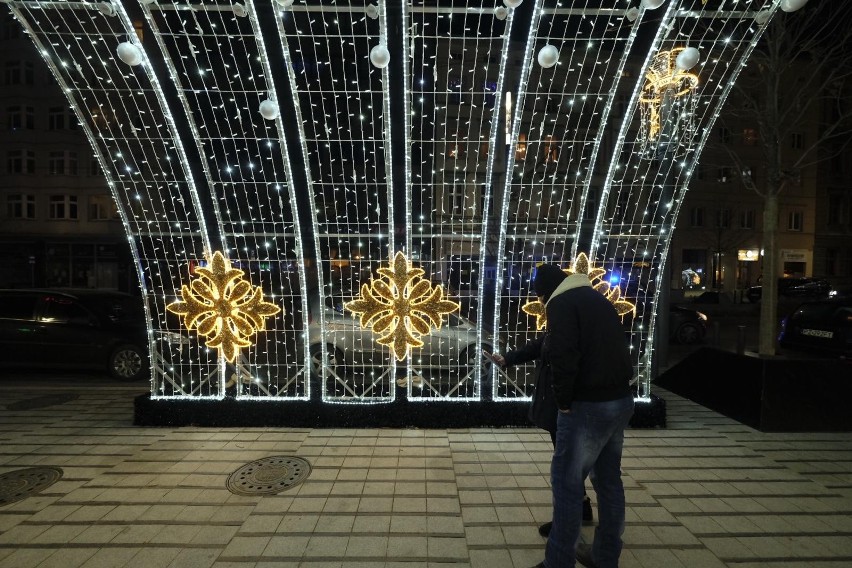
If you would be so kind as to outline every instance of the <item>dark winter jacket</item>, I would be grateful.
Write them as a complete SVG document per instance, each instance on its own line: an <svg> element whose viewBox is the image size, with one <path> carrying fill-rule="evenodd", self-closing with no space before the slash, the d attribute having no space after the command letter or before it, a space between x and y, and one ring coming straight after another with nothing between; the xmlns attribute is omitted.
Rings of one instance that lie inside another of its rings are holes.
<svg viewBox="0 0 852 568"><path fill-rule="evenodd" d="M547 342L547 334L545 333L529 342L519 349L507 352L504 356L508 367L536 360L535 379L535 389L533 393L533 399L528 411L528 418L535 425L551 433L556 433L558 408L556 403L549 366L540 357L543 345Z"/></svg>
<svg viewBox="0 0 852 568"><path fill-rule="evenodd" d="M572 401L608 401L626 397L630 392L629 384L633 374L633 368L623 327L614 307L602 294L592 288L587 276L573 273L558 286L546 303L547 331L548 340L541 347L541 359L549 368L558 407L562 409L570 409Z"/></svg>

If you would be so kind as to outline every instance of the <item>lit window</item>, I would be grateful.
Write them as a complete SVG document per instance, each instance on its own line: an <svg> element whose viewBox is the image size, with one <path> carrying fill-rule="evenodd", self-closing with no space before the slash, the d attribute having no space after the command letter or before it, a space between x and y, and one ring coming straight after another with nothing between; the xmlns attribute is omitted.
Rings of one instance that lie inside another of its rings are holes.
<svg viewBox="0 0 852 568"><path fill-rule="evenodd" d="M114 220L119 218L117 208L114 201L110 195L95 195L89 197L89 220Z"/></svg>
<svg viewBox="0 0 852 568"><path fill-rule="evenodd" d="M803 221L804 215L802 211L791 211L788 218L788 231L803 231Z"/></svg>
<svg viewBox="0 0 852 568"><path fill-rule="evenodd" d="M526 135L522 133L523 134L519 134L518 139L515 156L515 160L524 160L526 157L527 146L526 139Z"/></svg>

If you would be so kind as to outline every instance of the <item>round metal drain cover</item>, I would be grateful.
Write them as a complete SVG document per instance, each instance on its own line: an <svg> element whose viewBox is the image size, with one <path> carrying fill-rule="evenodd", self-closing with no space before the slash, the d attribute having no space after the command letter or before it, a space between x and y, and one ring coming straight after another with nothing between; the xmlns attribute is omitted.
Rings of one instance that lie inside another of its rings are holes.
<svg viewBox="0 0 852 568"><path fill-rule="evenodd" d="M60 468L46 467L39 467L12 471L0 475L0 506L4 506L24 499L40 492L53 484L61 478L63 473Z"/></svg>
<svg viewBox="0 0 852 568"><path fill-rule="evenodd" d="M247 496L275 494L293 487L305 480L311 472L310 462L301 458L289 456L272 456L249 463L241 467L229 476L226 486L234 494Z"/></svg>

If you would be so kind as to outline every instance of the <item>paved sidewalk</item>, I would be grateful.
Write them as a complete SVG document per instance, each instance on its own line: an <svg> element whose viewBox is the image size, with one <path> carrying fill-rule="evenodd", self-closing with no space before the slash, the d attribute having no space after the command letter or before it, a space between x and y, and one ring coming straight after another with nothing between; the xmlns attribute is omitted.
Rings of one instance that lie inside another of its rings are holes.
<svg viewBox="0 0 852 568"><path fill-rule="evenodd" d="M132 426L132 399L140 388L99 383L94 388L69 384L53 390L35 383L4 381L0 388L0 473L34 466L61 466L65 477L42 493L0 509L0 567L242 567L363 568L367 567L528 568L543 558L544 543L535 527L550 518L548 478L550 439L535 429L367 430L140 428ZM674 395L656 391L668 401L669 427L663 430L630 430L625 450L624 471L628 508L622 567L654 568L777 567L852 567L852 443L848 434L763 434ZM294 455L310 460L314 470L304 484L276 496L237 497L224 488L228 475L247 462L270 455ZM58 392L79 394L79 398L51 407L22 411L7 410L8 404Z"/></svg>

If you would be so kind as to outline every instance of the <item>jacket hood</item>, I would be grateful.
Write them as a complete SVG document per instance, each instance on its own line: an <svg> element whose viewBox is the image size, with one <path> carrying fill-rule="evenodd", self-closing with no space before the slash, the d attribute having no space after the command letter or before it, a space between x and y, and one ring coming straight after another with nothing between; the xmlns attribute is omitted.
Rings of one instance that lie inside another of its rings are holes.
<svg viewBox="0 0 852 568"><path fill-rule="evenodd" d="M581 287L591 287L591 282L586 274L575 273L569 275L559 284L545 304L545 306L557 296L569 290Z"/></svg>
<svg viewBox="0 0 852 568"><path fill-rule="evenodd" d="M567 276L557 264L542 264L537 267L536 276L533 285L536 295L541 298L545 302L549 300L553 293L558 287L567 277Z"/></svg>

